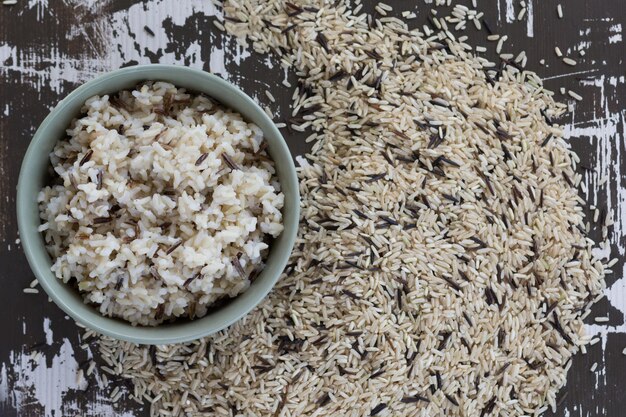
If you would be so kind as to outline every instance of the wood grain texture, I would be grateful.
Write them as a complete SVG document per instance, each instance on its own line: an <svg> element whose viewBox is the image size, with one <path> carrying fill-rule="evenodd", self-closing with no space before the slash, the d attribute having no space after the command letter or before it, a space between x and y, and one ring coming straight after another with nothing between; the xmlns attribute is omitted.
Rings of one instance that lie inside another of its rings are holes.
<svg viewBox="0 0 626 417"><path fill-rule="evenodd" d="M70 345L77 365L85 368L90 353L81 350L80 329L42 294L28 296L21 291L34 278L16 240L15 191L22 157L35 130L53 105L79 84L103 72L132 64L158 62L192 66L219 74L274 110L280 120L287 115L292 91L280 84L285 76L295 85L294 74L285 74L273 58L246 53L233 39L218 31L212 23L218 11L206 0L20 0L16 6L0 8L0 240L0 277L3 285L0 298L4 320L0 321L3 336L0 349L0 416L103 415L147 416L147 408L125 399L112 406L108 397L109 389L99 388L93 380L86 390L68 389L53 385L66 376L49 374L45 380L30 384L20 381L31 371L19 367L19 358L30 352L40 351L44 359L40 369L54 369L54 361ZM590 170L584 172L584 182L592 192L583 195L588 202L613 214L616 224L609 234L613 256L620 257L607 281L609 295L595 306L589 322L589 332L600 332L601 342L589 348L587 355L577 355L570 371L566 397L554 416L619 417L626 416L626 395L622 394L620 373L626 369L626 356L621 354L626 345L626 280L622 279L626 248L626 175L626 153L624 137L626 54L622 28L626 23L626 3L621 0L572 0L563 3L564 19L557 19L556 1L526 0L528 11L522 22L511 19L521 8L516 0L477 0L494 32L509 35L503 52L527 51L529 69L536 71L560 100L574 102L569 96L559 94L560 86L584 96L561 121L573 147ZM418 12L410 26L424 25L430 5L422 1L388 0L397 16L405 9ZM470 24L466 33L469 44L489 46L488 57L495 59L494 44L486 41L486 31L478 32ZM306 151L302 136L284 132L294 156ZM554 53L555 45L579 62L575 67L566 66ZM271 105L262 91L271 90L278 103ZM609 323L593 324L593 317L609 315ZM48 386L46 393L32 393L36 384ZM593 227L591 238L601 240L601 230ZM595 373L589 370L593 363L598 363ZM154 36L145 31L145 25L154 32ZM579 55L578 48L585 50L585 57ZM375 2L365 1L370 10ZM44 326L44 319L48 318L51 326Z"/></svg>

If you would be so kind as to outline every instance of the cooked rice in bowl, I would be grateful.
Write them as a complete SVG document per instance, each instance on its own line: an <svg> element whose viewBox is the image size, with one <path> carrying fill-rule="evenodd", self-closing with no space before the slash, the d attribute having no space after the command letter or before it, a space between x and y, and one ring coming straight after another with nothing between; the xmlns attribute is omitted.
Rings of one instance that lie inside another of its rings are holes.
<svg viewBox="0 0 626 417"><path fill-rule="evenodd" d="M42 189L39 196L41 225L48 251L53 259L52 271L66 283L76 284L85 301L96 306L102 315L122 318L134 324L154 325L180 317L201 318L216 301L235 296L248 288L252 279L262 269L269 239L277 237L283 230L281 211L284 199L275 175L274 164L265 151L266 143L260 128L244 120L241 115L202 95L193 95L166 82L150 82L112 96L95 96L86 101L81 117L74 120L67 132L69 138L58 142L50 156L56 182Z"/></svg>

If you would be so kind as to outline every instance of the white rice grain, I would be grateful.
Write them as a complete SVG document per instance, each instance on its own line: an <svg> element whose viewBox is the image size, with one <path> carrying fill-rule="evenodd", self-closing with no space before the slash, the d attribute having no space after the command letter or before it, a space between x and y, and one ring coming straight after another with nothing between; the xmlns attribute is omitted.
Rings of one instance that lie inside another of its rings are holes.
<svg viewBox="0 0 626 417"><path fill-rule="evenodd" d="M571 90L568 90L568 95L578 101L582 101L583 97Z"/></svg>
<svg viewBox="0 0 626 417"><path fill-rule="evenodd" d="M574 66L578 63L573 59L568 57L564 57L563 60L564 63L571 66Z"/></svg>

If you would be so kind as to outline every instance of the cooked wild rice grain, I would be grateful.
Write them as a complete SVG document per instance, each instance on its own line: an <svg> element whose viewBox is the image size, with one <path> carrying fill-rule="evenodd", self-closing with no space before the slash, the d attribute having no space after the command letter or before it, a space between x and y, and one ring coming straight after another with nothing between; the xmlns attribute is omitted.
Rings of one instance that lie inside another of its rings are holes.
<svg viewBox="0 0 626 417"><path fill-rule="evenodd" d="M577 226L584 223L573 181L572 158L553 119L564 111L541 86L538 76L507 65L497 75L487 60L472 55L454 41L436 35L428 39L398 20L372 21L356 15L340 0L334 8L321 1L305 2L225 0L224 15L246 17L246 24L226 23L227 32L248 40L258 53L274 52L301 77L293 106L315 105L315 115L305 115L297 123L319 135L310 154L298 160L303 213L299 238L289 266L268 299L253 312L227 330L193 343L158 348L158 362L149 363L149 349L105 338L99 339L103 359L115 365L124 354L123 373L131 378L139 397L158 398L151 406L152 415L197 416L204 414L282 417L318 415L504 416L534 415L557 405L557 392L565 383L572 356L589 341L580 318L603 290L603 264L593 258L585 236ZM351 76L335 82L327 81L339 68ZM329 53L315 38L323 30ZM541 146L548 134L554 137L546 146Z"/></svg>

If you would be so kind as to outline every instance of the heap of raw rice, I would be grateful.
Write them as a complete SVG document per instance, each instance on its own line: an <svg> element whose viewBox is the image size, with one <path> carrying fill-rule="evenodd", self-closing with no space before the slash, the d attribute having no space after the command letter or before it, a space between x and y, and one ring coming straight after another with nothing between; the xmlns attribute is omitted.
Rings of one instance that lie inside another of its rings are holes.
<svg viewBox="0 0 626 417"><path fill-rule="evenodd" d="M508 65L496 66L466 51L462 44L437 35L428 38L396 19L369 20L365 15L354 16L346 6L303 6L281 1L225 0L226 30L253 43L258 52L276 51L284 65L295 69L300 79L290 125L315 131L313 152L301 161L300 174L303 210L299 240L290 265L269 299L242 321L217 335L190 344L148 348L101 338L101 354L115 372L133 380L135 398L151 398L153 415L286 416L531 416L555 406L557 392L565 383L572 355L588 342L581 318L602 292L604 266L590 254L592 242L583 233L582 201L577 194L576 156L569 151L552 119L564 111L541 86L537 76Z"/></svg>

